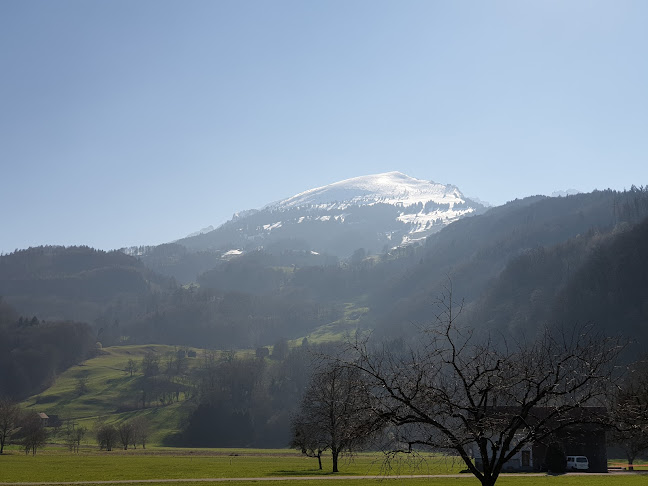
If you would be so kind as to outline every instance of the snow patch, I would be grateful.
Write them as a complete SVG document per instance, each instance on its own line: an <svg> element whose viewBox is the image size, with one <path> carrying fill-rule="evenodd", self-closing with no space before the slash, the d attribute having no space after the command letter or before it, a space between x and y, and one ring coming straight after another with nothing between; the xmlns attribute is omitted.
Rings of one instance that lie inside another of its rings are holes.
<svg viewBox="0 0 648 486"><path fill-rule="evenodd" d="M277 223L263 225L263 229L266 231L270 231L274 229L278 228L282 226L282 222L280 220L279 222L275 222Z"/></svg>

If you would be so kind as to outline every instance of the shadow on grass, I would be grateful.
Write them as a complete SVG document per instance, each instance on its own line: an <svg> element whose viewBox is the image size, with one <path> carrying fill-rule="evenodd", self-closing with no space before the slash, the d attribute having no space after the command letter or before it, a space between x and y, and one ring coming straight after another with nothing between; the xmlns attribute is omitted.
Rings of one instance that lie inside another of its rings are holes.
<svg viewBox="0 0 648 486"><path fill-rule="evenodd" d="M356 475L358 474L341 472L334 473L330 471L325 470L313 469L307 470L280 470L270 473L271 476L284 476L288 477L293 476L319 476L352 475Z"/></svg>
<svg viewBox="0 0 648 486"><path fill-rule="evenodd" d="M44 397L39 395L35 400L35 404L46 404L55 402L61 398L61 396L59 395L52 395L44 396Z"/></svg>

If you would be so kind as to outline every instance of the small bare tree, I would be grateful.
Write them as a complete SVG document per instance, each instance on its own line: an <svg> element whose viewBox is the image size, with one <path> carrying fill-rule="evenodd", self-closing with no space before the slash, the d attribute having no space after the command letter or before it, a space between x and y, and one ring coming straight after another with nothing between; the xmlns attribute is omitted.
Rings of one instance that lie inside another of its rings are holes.
<svg viewBox="0 0 648 486"><path fill-rule="evenodd" d="M628 461L629 470L633 470L633 462L639 455L648 450L648 360L644 359L630 367L630 372L618 391L613 411L614 425L611 435L612 441L618 445L624 452Z"/></svg>
<svg viewBox="0 0 648 486"><path fill-rule="evenodd" d="M75 390L78 396L80 396L84 395L88 392L89 388L88 386L89 380L87 373L84 373L79 376L78 376L75 388Z"/></svg>
<svg viewBox="0 0 648 486"><path fill-rule="evenodd" d="M117 430L114 425L110 424L98 424L98 425L95 431L96 435L96 439L99 446L101 450L111 451L116 442L118 438L118 434Z"/></svg>
<svg viewBox="0 0 648 486"><path fill-rule="evenodd" d="M322 427L313 427L312 422L302 415L298 415L293 420L291 425L292 429L292 437L290 447L299 450L309 457L317 458L319 470L322 470L322 455L329 447L330 442L327 437L325 432Z"/></svg>
<svg viewBox="0 0 648 486"><path fill-rule="evenodd" d="M0 398L0 454L3 453L6 442L10 439L12 434L18 427L21 414L20 407L14 402L8 399Z"/></svg>
<svg viewBox="0 0 648 486"><path fill-rule="evenodd" d="M131 378L132 377L134 372L137 372L139 368L139 364L138 363L135 359L131 358L127 361L126 368L125 367L126 372L130 374Z"/></svg>
<svg viewBox="0 0 648 486"><path fill-rule="evenodd" d="M86 432L86 428L82 426L77 426L71 435L73 442L73 448L74 452L78 453L79 451L81 442L85 436Z"/></svg>
<svg viewBox="0 0 648 486"><path fill-rule="evenodd" d="M312 457L317 457L321 469L321 453L330 449L332 456L332 472L338 472L339 455L355 451L366 443L376 427L366 387L357 368L348 366L338 362L330 361L324 365L322 369L314 374L302 400L298 414L293 418L291 447L295 448Z"/></svg>
<svg viewBox="0 0 648 486"><path fill-rule="evenodd" d="M78 454L81 442L85 436L86 432L87 431L85 427L79 425L71 419L66 420L65 442L69 450Z"/></svg>
<svg viewBox="0 0 648 486"><path fill-rule="evenodd" d="M143 357L139 368L143 373L145 377L149 377L157 375L159 373L160 363L160 357L152 351L148 351Z"/></svg>
<svg viewBox="0 0 648 486"><path fill-rule="evenodd" d="M351 364L364 373L371 386L376 414L393 424L396 432L394 449L409 451L415 446L451 450L460 455L470 472L485 486L494 485L504 465L526 446L550 438L556 433L577 424L605 419L600 414L582 413L583 407L601 404L609 391L615 360L621 348L618 340L598 336L589 328L578 327L571 330L546 331L534 340L511 343L486 337L478 338L473 330L462 328L456 320L462 308L452 301L451 283L439 302L439 311L432 325L421 328L416 345L401 347L377 346L372 348L368 340L359 340L351 345L358 358Z"/></svg>
<svg viewBox="0 0 648 486"><path fill-rule="evenodd" d="M145 417L140 415L135 417L131 419L130 423L133 428L133 432L131 440L131 443L135 449L139 442L145 450L146 445L150 431L150 427L149 420Z"/></svg>
<svg viewBox="0 0 648 486"><path fill-rule="evenodd" d="M133 425L129 422L122 422L117 429L119 440L124 450L127 450L129 445L131 444L135 435L135 429Z"/></svg>
<svg viewBox="0 0 648 486"><path fill-rule="evenodd" d="M22 444L26 454L32 453L32 455L36 455L37 450L45 445L47 438L47 432L38 413L34 412L26 412L23 416L20 423L21 427Z"/></svg>

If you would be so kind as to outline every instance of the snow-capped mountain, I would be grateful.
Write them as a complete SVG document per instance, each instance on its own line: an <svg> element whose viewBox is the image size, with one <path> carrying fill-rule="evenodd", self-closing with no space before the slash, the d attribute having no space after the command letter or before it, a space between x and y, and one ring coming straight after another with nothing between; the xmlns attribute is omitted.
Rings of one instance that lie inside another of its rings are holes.
<svg viewBox="0 0 648 486"><path fill-rule="evenodd" d="M370 205L380 202L388 204L407 206L419 203L425 203L431 200L438 202L454 197L453 202L459 202L463 196L455 186L442 184L413 178L396 171L386 173L356 177L306 191L269 206L293 207L328 204L335 202L360 205Z"/></svg>
<svg viewBox="0 0 648 486"><path fill-rule="evenodd" d="M457 187L413 178L399 172L389 172L375 175L363 176L345 180L321 187L309 190L279 202L266 206L266 209L283 211L292 208L302 208L324 210L336 213L329 216L343 222L349 208L382 204L393 206L401 210L397 219L409 226L409 231L402 241L392 240L396 246L421 239L447 224L475 211L475 207L466 204L466 200Z"/></svg>
<svg viewBox="0 0 648 486"><path fill-rule="evenodd" d="M468 215L483 212L485 206L465 197L457 187L413 178L399 172L389 172L349 179L306 191L286 199L270 204L259 210L249 210L238 213L228 222L212 231L177 241L188 248L204 250L209 249L226 252L235 249L247 251L259 248L298 249L324 253L345 258L361 247L370 252L380 252L386 249L419 241L450 223Z"/></svg>

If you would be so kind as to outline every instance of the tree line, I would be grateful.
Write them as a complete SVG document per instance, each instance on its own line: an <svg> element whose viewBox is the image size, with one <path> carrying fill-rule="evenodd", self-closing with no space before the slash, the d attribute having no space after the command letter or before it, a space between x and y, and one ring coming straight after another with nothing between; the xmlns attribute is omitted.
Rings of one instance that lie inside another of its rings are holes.
<svg viewBox="0 0 648 486"><path fill-rule="evenodd" d="M84 323L67 321L45 322L34 316L28 317L19 316L0 296L0 397L11 397L19 399L35 393L51 385L57 374L85 359L93 355L96 350L96 339L90 327Z"/></svg>
<svg viewBox="0 0 648 486"><path fill-rule="evenodd" d="M47 437L47 433L42 419L37 412L29 411L24 411L14 402L8 399L0 397L0 454L4 453L5 446L11 439L16 439L23 448L26 454L31 453L35 455L38 449L45 445Z"/></svg>
<svg viewBox="0 0 648 486"><path fill-rule="evenodd" d="M60 422L54 424L48 423L48 418L34 411L24 410L14 401L4 398L0 398L0 454L4 453L6 444L13 443L18 445L28 454L36 455L37 451L45 446L47 441L55 436L62 436L64 442L70 451L78 453L82 442L88 435L88 428L79 425L73 420L66 420L64 425ZM130 420L119 423L106 423L100 420L95 424L93 433L100 450L112 451L114 447L119 446L125 450L129 447L136 448L139 443L145 449L150 432L150 424L144 416L137 416Z"/></svg>

